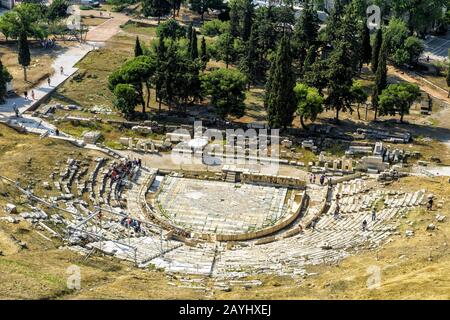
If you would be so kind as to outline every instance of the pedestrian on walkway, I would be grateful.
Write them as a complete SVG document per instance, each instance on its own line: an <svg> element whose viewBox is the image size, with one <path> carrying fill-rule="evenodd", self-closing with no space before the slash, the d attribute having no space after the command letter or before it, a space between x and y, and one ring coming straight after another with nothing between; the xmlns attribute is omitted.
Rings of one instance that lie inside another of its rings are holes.
<svg viewBox="0 0 450 320"><path fill-rule="evenodd" d="M16 103L13 103L13 109L17 118L19 118L20 114L19 116L19 111L17 107Z"/></svg>
<svg viewBox="0 0 450 320"><path fill-rule="evenodd" d="M51 86L51 81L50 77L47 78L48 86Z"/></svg>
<svg viewBox="0 0 450 320"><path fill-rule="evenodd" d="M32 101L33 100L35 100L35 93L33 89L31 92Z"/></svg>
<svg viewBox="0 0 450 320"><path fill-rule="evenodd" d="M362 231L365 232L367 227L367 222L364 218L364 221L362 223Z"/></svg>
<svg viewBox="0 0 450 320"><path fill-rule="evenodd" d="M321 175L320 178L320 184L323 185L325 180L325 176L323 175Z"/></svg>
<svg viewBox="0 0 450 320"><path fill-rule="evenodd" d="M26 91L25 90L24 95L25 99L28 100L28 92Z"/></svg>
<svg viewBox="0 0 450 320"><path fill-rule="evenodd" d="M376 220L376 212L375 208L372 208L372 212L371 216L372 222L375 222Z"/></svg>
<svg viewBox="0 0 450 320"><path fill-rule="evenodd" d="M62 65L60 68L61 75L64 75L64 68Z"/></svg>
<svg viewBox="0 0 450 320"><path fill-rule="evenodd" d="M59 136L59 132L60 133L58 128L57 130L56 128L55 132L56 136Z"/></svg>
<svg viewBox="0 0 450 320"><path fill-rule="evenodd" d="M337 220L339 218L340 208L339 204L337 202L336 207L334 213L334 219Z"/></svg>
<svg viewBox="0 0 450 320"><path fill-rule="evenodd" d="M316 225L317 221L315 216L311 222L311 226L310 224L312 230L315 230Z"/></svg>

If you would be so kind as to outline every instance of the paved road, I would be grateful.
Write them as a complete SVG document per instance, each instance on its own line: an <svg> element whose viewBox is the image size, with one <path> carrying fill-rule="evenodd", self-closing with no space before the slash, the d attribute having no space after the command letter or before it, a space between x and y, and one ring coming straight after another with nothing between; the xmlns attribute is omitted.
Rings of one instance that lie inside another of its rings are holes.
<svg viewBox="0 0 450 320"><path fill-rule="evenodd" d="M424 41L425 50L423 56L425 59L428 55L431 60L445 61L448 60L448 51L450 48L450 34L440 37L433 36L429 36L428 39Z"/></svg>

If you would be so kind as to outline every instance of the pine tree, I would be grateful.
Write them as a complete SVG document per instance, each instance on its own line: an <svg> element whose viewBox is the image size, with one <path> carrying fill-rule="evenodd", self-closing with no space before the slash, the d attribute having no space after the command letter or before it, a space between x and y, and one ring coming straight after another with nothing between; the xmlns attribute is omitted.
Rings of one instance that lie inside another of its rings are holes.
<svg viewBox="0 0 450 320"><path fill-rule="evenodd" d="M372 97L372 105L374 109L374 119L378 118L377 117L378 105L378 98L387 85L387 55L388 50L386 41L383 41L383 43L379 53L378 65L375 76L375 84L374 91Z"/></svg>
<svg viewBox="0 0 450 320"><path fill-rule="evenodd" d="M198 58L198 50L197 35L195 29L192 29L190 44L190 49L189 51L191 60L194 61Z"/></svg>
<svg viewBox="0 0 450 320"><path fill-rule="evenodd" d="M295 75L292 66L292 57L290 41L285 35L281 40L275 57L270 68L269 77L266 87L266 97L265 104L267 111L268 123L271 128L285 128L292 124L294 113L296 109L296 101L293 89L295 85Z"/></svg>
<svg viewBox="0 0 450 320"><path fill-rule="evenodd" d="M360 63L360 69L362 69L363 64L366 63L366 64L370 63L372 56L372 48L370 42L370 31L365 23L363 23L362 26L361 39L362 43L362 47Z"/></svg>
<svg viewBox="0 0 450 320"><path fill-rule="evenodd" d="M143 54L143 50L140 43L139 37L136 37L135 50L134 48L135 57L142 56Z"/></svg>
<svg viewBox="0 0 450 320"><path fill-rule="evenodd" d="M20 65L22 65L24 72L24 80L27 81L27 71L26 73L27 68L30 64L31 60L31 58L28 41L26 32L21 32L19 36L18 45L18 61Z"/></svg>
<svg viewBox="0 0 450 320"><path fill-rule="evenodd" d="M382 45L383 39L382 29L381 28L377 30L377 31L374 44L372 48L371 67L372 72L374 73L377 71L378 67L378 61L380 50Z"/></svg>
<svg viewBox="0 0 450 320"><path fill-rule="evenodd" d="M207 47L205 37L202 37L201 46L201 68L203 72L206 69L208 61L209 61L209 57L207 51Z"/></svg>

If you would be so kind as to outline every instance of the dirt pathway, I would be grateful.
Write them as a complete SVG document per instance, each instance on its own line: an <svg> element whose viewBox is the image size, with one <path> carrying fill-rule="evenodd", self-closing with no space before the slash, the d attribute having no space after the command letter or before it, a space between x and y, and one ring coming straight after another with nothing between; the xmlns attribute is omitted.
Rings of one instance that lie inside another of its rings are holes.
<svg viewBox="0 0 450 320"><path fill-rule="evenodd" d="M448 97L448 92L445 90L435 85L415 74L409 74L399 70L392 66L388 66L388 74L399 78L405 81L419 85L420 89L437 99L444 101L450 105L450 100Z"/></svg>

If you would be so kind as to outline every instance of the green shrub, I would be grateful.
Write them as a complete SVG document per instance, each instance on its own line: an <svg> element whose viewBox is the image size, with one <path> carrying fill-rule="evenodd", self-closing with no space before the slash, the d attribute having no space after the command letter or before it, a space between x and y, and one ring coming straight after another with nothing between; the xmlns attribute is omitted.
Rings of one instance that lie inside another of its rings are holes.
<svg viewBox="0 0 450 320"><path fill-rule="evenodd" d="M204 24L201 29L201 31L203 35L212 37L217 36L226 32L229 28L229 22L225 21L221 21L217 19L216 19L209 21L204 23Z"/></svg>

